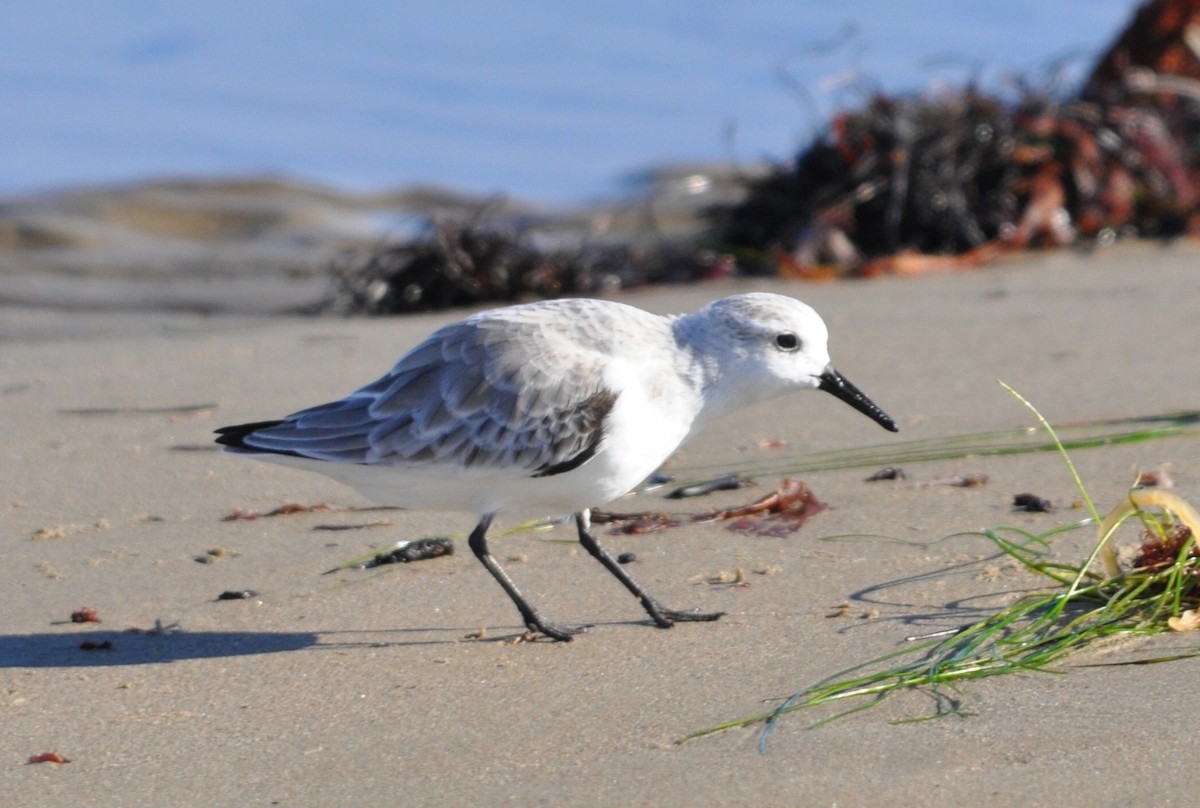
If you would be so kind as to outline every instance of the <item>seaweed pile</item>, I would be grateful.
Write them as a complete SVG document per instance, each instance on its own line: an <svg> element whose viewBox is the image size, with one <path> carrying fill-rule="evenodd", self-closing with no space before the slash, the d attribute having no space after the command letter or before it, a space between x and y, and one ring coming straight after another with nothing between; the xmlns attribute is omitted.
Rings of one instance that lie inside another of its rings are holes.
<svg viewBox="0 0 1200 808"><path fill-rule="evenodd" d="M1200 27L1200 0L1154 0L1143 5L1126 31L1097 64L1078 96L1064 101L1027 87L1014 102L972 88L936 96L898 97L875 95L861 109L839 113L823 134L794 160L752 183L743 203L710 212L717 239L736 248L743 260L777 264L786 277L916 271L984 262L1007 250L1078 243L1109 243L1119 237L1168 238L1200 231L1200 80L1200 60L1187 44Z"/></svg>
<svg viewBox="0 0 1200 808"><path fill-rule="evenodd" d="M695 246L662 242L647 246L616 243L585 245L572 249L542 249L529 233L484 221L458 222L446 221L433 224L426 235L405 243L390 245L344 262L334 268L334 293L321 310L336 313L388 314L427 311L491 302L549 298L565 295L590 295L643 285L711 280L731 274L735 266L727 256Z"/></svg>
<svg viewBox="0 0 1200 808"><path fill-rule="evenodd" d="M434 222L426 235L408 243L387 246L334 268L336 290L324 310L345 313L397 313L544 297L597 294L641 285L711 279L738 273L814 279L918 272L983 264L1008 251L1045 247L1105 245L1126 237L1165 239L1200 233L1200 59L1190 43L1200 41L1200 0L1150 0L1097 63L1079 93L1063 100L1048 90L1023 86L1015 99L987 93L976 87L917 96L873 95L859 109L843 111L793 160L746 181L741 200L713 205L704 212L702 232L686 240L640 236L633 244L614 239L569 249L539 247L533 231L495 223L481 215L468 222Z"/></svg>

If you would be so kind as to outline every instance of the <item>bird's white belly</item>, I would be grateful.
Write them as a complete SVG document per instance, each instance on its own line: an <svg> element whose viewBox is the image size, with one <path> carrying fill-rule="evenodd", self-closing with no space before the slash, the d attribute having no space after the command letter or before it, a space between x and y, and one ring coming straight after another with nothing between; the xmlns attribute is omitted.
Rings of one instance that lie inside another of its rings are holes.
<svg viewBox="0 0 1200 808"><path fill-rule="evenodd" d="M670 457L690 433L693 414L685 409L668 410L661 401L646 400L642 391L626 393L618 401L606 422L604 440L595 458L577 470L590 473L594 496L589 504L599 505L625 494L656 470Z"/></svg>

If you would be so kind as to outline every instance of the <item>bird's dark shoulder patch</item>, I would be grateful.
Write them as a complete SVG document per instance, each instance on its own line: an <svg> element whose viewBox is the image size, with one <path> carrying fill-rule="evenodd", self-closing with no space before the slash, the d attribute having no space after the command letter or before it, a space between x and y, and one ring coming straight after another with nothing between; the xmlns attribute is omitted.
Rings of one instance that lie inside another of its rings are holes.
<svg viewBox="0 0 1200 808"><path fill-rule="evenodd" d="M594 456L603 437L604 421L616 402L616 394L608 390L601 390L594 394L569 413L562 413L565 432L576 436L569 446L563 446L564 452L574 452L569 455L545 464L538 468L532 477L547 477L568 472L584 464Z"/></svg>

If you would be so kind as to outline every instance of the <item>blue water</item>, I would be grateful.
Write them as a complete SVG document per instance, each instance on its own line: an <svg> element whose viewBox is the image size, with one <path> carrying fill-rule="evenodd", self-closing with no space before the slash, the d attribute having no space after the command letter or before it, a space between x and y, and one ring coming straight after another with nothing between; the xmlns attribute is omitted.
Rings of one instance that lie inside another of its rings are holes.
<svg viewBox="0 0 1200 808"><path fill-rule="evenodd" d="M268 172L360 191L427 183L480 193L501 192L548 204L574 203L616 194L624 177L660 164L693 161L784 159L840 104L855 104L869 87L902 92L975 78L997 90L1013 72L1042 76L1053 61L1066 57L1067 79L1077 78L1127 21L1135 5L1129 0L935 0L898 4L888 0L723 2L704 0L574 2L519 0L274 0L105 0L6 4L0 15L0 195L164 176L208 176Z"/></svg>

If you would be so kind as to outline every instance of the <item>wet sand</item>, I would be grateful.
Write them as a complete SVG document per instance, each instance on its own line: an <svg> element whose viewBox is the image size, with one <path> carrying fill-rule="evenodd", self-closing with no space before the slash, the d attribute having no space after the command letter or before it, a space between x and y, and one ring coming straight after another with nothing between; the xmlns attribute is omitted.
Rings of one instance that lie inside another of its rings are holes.
<svg viewBox="0 0 1200 808"><path fill-rule="evenodd" d="M1075 665L1193 651L1191 634L1125 639L1064 663L1068 675L1003 676L961 686L967 717L895 724L933 709L928 696L913 692L810 732L804 713L783 720L762 756L755 727L676 744L687 733L760 710L833 672L899 648L905 636L960 626L1034 582L967 531L1008 524L1038 532L1080 516L1071 479L1057 456L1040 454L910 464L906 482L864 484L869 468L804 473L803 479L829 507L786 539L744 536L713 523L636 536L603 536L611 551L637 553L632 572L668 605L727 611L721 622L655 630L629 595L574 544L568 528L499 538L494 546L526 593L553 620L597 624L572 644L508 642L522 630L512 605L461 543L455 556L368 572L319 573L400 538L466 535L470 515L377 510L327 479L213 452L210 431L220 425L267 418L340 395L375 377L434 327L462 313L366 321L148 311L122 313L9 307L0 348L4 615L0 629L1 792L12 805L689 805L1185 805L1194 802L1189 712L1197 661L1106 668ZM682 477L706 475L743 461L781 464L790 456L1029 426L1032 416L995 383L1001 377L1058 424L1195 409L1200 382L1200 279L1197 248L1133 245L1094 254L1048 253L979 272L829 285L734 283L642 291L621 298L659 312L691 310L716 296L752 288L795 294L823 312L837 367L900 422L895 436L826 395L803 394L747 412L687 444L667 469ZM1073 460L1102 510L1120 501L1136 470L1169 465L1179 494L1200 501L1200 438L1193 436L1076 451ZM700 511L753 499L779 482L777 474L760 476L758 487L679 503L648 494L614 503L614 509ZM287 502L326 503L338 510L223 522L236 509L266 511ZM1060 505L1054 514L1013 513L1012 496L1029 490ZM986 473L989 483L972 489L920 484L958 473ZM1061 539L1062 558L1073 561L1088 551L1090 530ZM83 605L96 608L103 623L72 625L68 616ZM250 588L260 593L247 601L216 601L221 591ZM27 757L52 750L71 763L26 765ZM741 568L747 586L708 582ZM81 651L84 640L113 643L112 650ZM194 560L220 547L212 564Z"/></svg>

